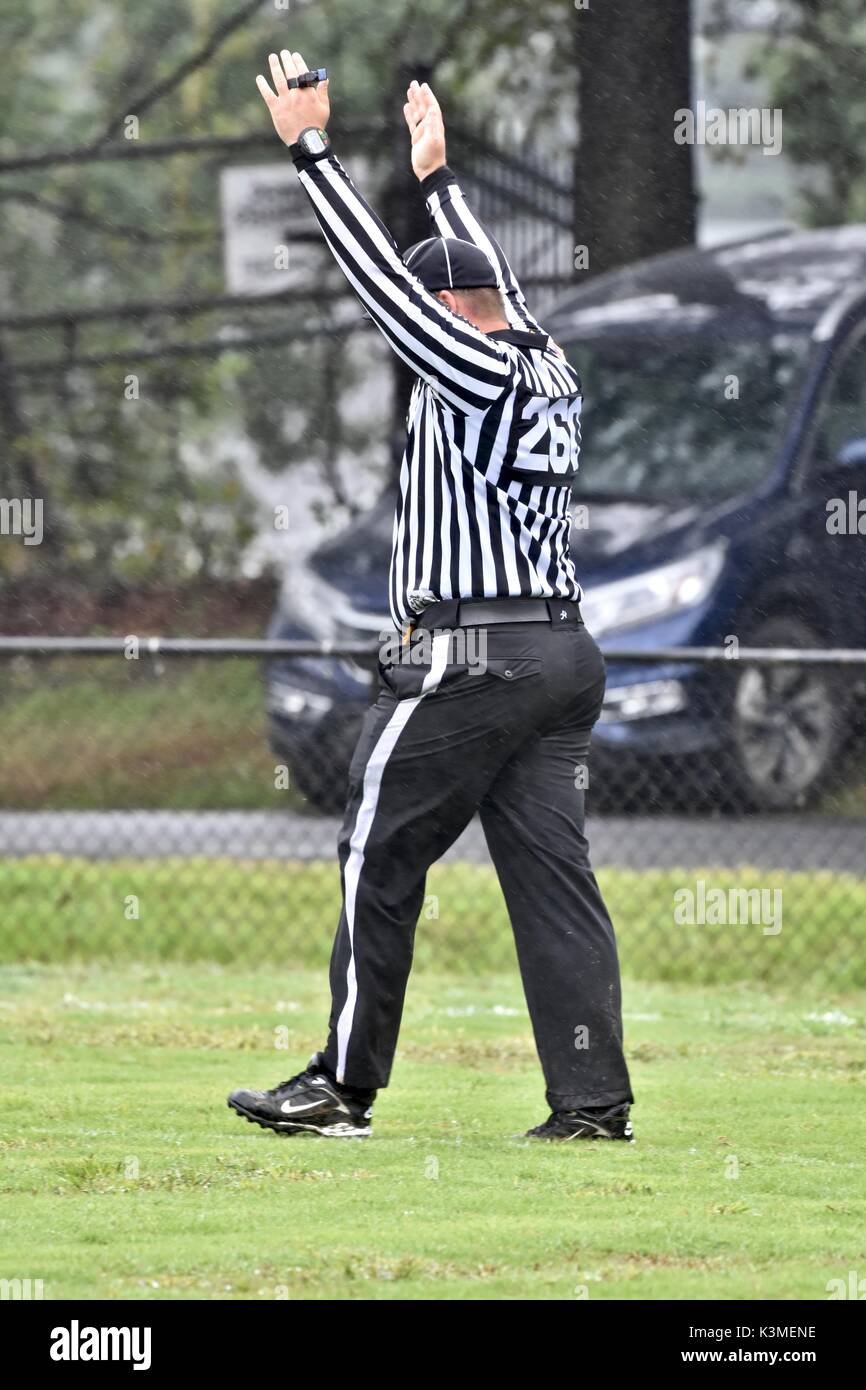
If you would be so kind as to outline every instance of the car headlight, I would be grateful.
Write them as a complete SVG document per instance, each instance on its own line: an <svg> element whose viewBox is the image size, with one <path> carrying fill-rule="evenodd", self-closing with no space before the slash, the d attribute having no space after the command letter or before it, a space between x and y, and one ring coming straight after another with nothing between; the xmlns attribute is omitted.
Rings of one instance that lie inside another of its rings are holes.
<svg viewBox="0 0 866 1390"><path fill-rule="evenodd" d="M267 699L267 711L272 714L286 715L298 719L302 718L313 719L329 714L335 702L331 697L291 685L281 680L275 680L269 685Z"/></svg>
<svg viewBox="0 0 866 1390"><path fill-rule="evenodd" d="M605 693L604 702L600 718L603 723L628 722L677 713L686 707L687 699L684 685L679 680L653 680L625 686L608 688Z"/></svg>
<svg viewBox="0 0 866 1390"><path fill-rule="evenodd" d="M727 543L720 541L694 552L686 558L590 590L581 601L581 612L587 626L596 636L635 626L694 607L702 602L711 591L723 565Z"/></svg>

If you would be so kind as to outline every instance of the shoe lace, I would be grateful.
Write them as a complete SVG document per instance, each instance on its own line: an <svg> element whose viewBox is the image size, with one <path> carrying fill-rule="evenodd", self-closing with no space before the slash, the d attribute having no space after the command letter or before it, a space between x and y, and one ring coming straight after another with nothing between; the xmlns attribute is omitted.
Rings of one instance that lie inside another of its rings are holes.
<svg viewBox="0 0 866 1390"><path fill-rule="evenodd" d="M585 1110L569 1110L559 1109L551 1112L547 1119L540 1125L536 1127L537 1131L545 1131L555 1127L559 1121L579 1120L590 1118Z"/></svg>
<svg viewBox="0 0 866 1390"><path fill-rule="evenodd" d="M275 1087L269 1089L265 1094L274 1095L279 1092L294 1085L308 1074L306 1069L284 1081L279 1082Z"/></svg>

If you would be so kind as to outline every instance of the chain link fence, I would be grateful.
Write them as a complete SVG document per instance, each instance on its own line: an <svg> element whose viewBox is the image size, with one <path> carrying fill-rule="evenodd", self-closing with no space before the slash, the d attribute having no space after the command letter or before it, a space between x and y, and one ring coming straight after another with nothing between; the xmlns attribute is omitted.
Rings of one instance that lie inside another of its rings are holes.
<svg viewBox="0 0 866 1390"><path fill-rule="evenodd" d="M298 643L13 639L0 639L0 698L4 730L0 793L0 960L50 962L97 960L271 964L278 970L326 964L340 904L336 843L346 772L365 702L340 700L339 672L367 672L372 700L375 665L368 647L348 644L328 652ZM866 985L866 770L859 698L866 653L809 653L639 652L608 651L608 697L585 777L592 857L615 922L626 976L698 983L755 982L807 992L820 987L841 995ZM476 821L429 875L415 946L418 968L470 972L514 968L514 952L502 897Z"/></svg>

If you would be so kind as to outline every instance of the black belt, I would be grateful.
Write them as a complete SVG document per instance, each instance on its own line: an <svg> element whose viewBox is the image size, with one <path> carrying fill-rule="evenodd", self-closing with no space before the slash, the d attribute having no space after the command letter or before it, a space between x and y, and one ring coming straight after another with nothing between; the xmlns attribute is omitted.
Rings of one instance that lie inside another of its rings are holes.
<svg viewBox="0 0 866 1390"><path fill-rule="evenodd" d="M484 626L505 623L540 622L558 623L563 621L582 622L579 602L555 598L503 597L501 598L448 600L426 607L412 626L421 627Z"/></svg>

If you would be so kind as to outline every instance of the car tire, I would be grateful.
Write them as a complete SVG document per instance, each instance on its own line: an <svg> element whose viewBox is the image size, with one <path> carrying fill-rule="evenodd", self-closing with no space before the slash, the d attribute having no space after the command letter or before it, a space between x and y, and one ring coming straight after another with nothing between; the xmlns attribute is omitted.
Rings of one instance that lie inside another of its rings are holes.
<svg viewBox="0 0 866 1390"><path fill-rule="evenodd" d="M728 746L722 764L730 774L724 779L738 802L756 810L779 812L799 809L814 802L828 784L837 766L837 756L847 734L850 696L833 667L809 666L744 666L736 672L730 701ZM818 634L801 619L785 614L765 619L750 630L744 644L753 647L818 648L821 644Z"/></svg>

